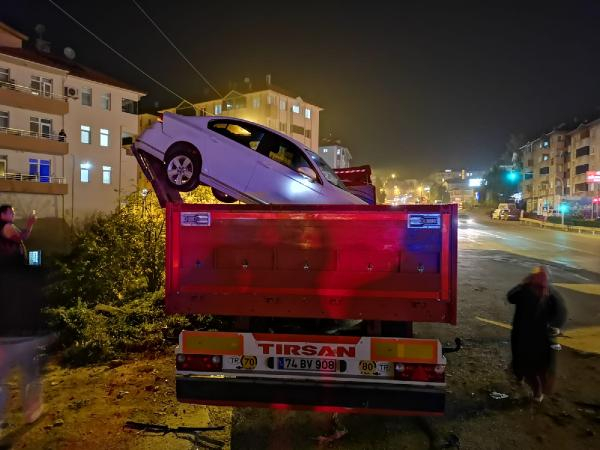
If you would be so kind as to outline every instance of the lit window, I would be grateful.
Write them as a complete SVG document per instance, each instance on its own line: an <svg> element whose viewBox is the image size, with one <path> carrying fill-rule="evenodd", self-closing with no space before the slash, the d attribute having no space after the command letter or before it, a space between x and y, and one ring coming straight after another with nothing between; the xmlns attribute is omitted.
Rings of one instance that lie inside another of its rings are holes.
<svg viewBox="0 0 600 450"><path fill-rule="evenodd" d="M101 102L102 108L105 110L110 110L111 108L111 94L109 93L105 93L102 95Z"/></svg>
<svg viewBox="0 0 600 450"><path fill-rule="evenodd" d="M82 105L91 106L92 104L92 89L90 88L83 88L81 91L81 95Z"/></svg>
<svg viewBox="0 0 600 450"><path fill-rule="evenodd" d="M287 104L286 100L280 100L280 109L281 111L285 111L287 108Z"/></svg>
<svg viewBox="0 0 600 450"><path fill-rule="evenodd" d="M341 153L341 149L337 149L337 155L340 155Z"/></svg>
<svg viewBox="0 0 600 450"><path fill-rule="evenodd" d="M80 166L80 181L83 183L88 183L89 181L89 172L91 168L91 164L89 163L81 163Z"/></svg>
<svg viewBox="0 0 600 450"><path fill-rule="evenodd" d="M81 143L87 144L91 144L91 130L90 126L85 125L81 125Z"/></svg>
<svg viewBox="0 0 600 450"><path fill-rule="evenodd" d="M215 115L218 115L222 113L222 105L220 104L216 104L214 108L214 111Z"/></svg>
<svg viewBox="0 0 600 450"><path fill-rule="evenodd" d="M103 166L102 169L102 176L103 184L110 184L111 182L111 167L109 166Z"/></svg>
<svg viewBox="0 0 600 450"><path fill-rule="evenodd" d="M328 152L328 148L324 148L323 151L325 153L327 153Z"/></svg>
<svg viewBox="0 0 600 450"><path fill-rule="evenodd" d="M292 108L292 112L298 114L300 113L300 107L297 105L293 105Z"/></svg>
<svg viewBox="0 0 600 450"><path fill-rule="evenodd" d="M267 98L267 104L269 105L273 104L273 97L272 95L268 95Z"/></svg>
<svg viewBox="0 0 600 450"><path fill-rule="evenodd" d="M255 109L260 107L260 97L254 97L252 103L254 109L255 107Z"/></svg>
<svg viewBox="0 0 600 450"><path fill-rule="evenodd" d="M311 117L311 110L308 108L306 108L305 111L305 117L306 119L310 119Z"/></svg>
<svg viewBox="0 0 600 450"><path fill-rule="evenodd" d="M543 157L543 161L547 161L549 159L549 155L548 154L544 154Z"/></svg>
<svg viewBox="0 0 600 450"><path fill-rule="evenodd" d="M107 129L100 129L100 146L103 147L108 147L109 145L109 130Z"/></svg>

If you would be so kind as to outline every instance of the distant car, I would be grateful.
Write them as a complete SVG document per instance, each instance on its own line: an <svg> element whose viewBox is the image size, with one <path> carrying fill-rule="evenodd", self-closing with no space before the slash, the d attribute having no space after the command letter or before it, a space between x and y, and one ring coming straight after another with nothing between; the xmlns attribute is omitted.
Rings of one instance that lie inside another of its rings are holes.
<svg viewBox="0 0 600 450"><path fill-rule="evenodd" d="M145 152L164 162L164 169L169 184L180 192L191 191L202 183L211 187L216 198L225 202L242 201L247 203L282 204L367 204L362 200L350 193L344 184L322 158L298 142L281 133L248 121L226 117L196 117L165 113L162 122L157 122L139 136L135 144L137 150Z"/></svg>
<svg viewBox="0 0 600 450"><path fill-rule="evenodd" d="M464 213L459 213L458 216L459 227L461 225L465 226L467 225L471 225L475 222L473 220L468 214Z"/></svg>
<svg viewBox="0 0 600 450"><path fill-rule="evenodd" d="M500 212L499 220L504 220L511 221L514 220L520 220L520 210L512 209L505 209Z"/></svg>
<svg viewBox="0 0 600 450"><path fill-rule="evenodd" d="M492 211L491 216L492 219L500 219L501 214L503 210L501 209L494 209L496 210Z"/></svg>

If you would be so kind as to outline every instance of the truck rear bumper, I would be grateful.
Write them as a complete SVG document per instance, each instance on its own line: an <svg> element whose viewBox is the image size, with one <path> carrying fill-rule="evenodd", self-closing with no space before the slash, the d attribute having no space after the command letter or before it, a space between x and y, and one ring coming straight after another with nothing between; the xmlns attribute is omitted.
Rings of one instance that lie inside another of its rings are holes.
<svg viewBox="0 0 600 450"><path fill-rule="evenodd" d="M420 387L401 385L387 385L371 383L325 382L294 380L235 378L211 378L179 376L176 381L177 400L181 402L227 406L251 406L359 413L366 413L400 415L443 415L445 404L445 393L443 387Z"/></svg>

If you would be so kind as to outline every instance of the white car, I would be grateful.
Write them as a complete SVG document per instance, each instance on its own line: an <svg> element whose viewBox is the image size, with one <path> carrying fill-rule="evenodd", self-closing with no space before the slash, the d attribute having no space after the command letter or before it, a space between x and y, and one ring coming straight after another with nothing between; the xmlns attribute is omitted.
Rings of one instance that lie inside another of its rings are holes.
<svg viewBox="0 0 600 450"><path fill-rule="evenodd" d="M165 113L162 122L157 122L139 136L135 144L135 148L163 161L168 183L179 191L191 191L201 183L208 185L219 200L227 202L238 200L248 203L275 204L367 204L362 200L353 195L323 159L300 143L281 133L248 121L226 117L192 117Z"/></svg>

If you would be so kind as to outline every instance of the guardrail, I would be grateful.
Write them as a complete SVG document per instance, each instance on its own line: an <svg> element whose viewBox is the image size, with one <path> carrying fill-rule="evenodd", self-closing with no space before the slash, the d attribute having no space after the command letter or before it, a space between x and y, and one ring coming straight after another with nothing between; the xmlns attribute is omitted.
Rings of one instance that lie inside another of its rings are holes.
<svg viewBox="0 0 600 450"><path fill-rule="evenodd" d="M22 181L31 182L50 183L65 184L66 182L65 177L56 177L35 175L31 175L19 173L5 173L0 175L0 180L5 179L3 180Z"/></svg>
<svg viewBox="0 0 600 450"><path fill-rule="evenodd" d="M0 88L8 89L17 91L25 93L32 95L44 97L63 101L67 101L68 97L60 94L48 93L41 90L36 89L29 87L16 84L10 81L0 81Z"/></svg>
<svg viewBox="0 0 600 450"><path fill-rule="evenodd" d="M58 134L53 133L37 132L27 130L10 128L8 127L0 127L0 133L13 135L33 137L37 138L53 140L62 142L66 142L66 136L61 136Z"/></svg>
<svg viewBox="0 0 600 450"><path fill-rule="evenodd" d="M600 228L589 227L557 224L538 220L525 218L521 218L520 222L527 225L538 226L542 228L547 228L558 229L564 231L571 232L586 233L590 233L593 235L600 234Z"/></svg>

